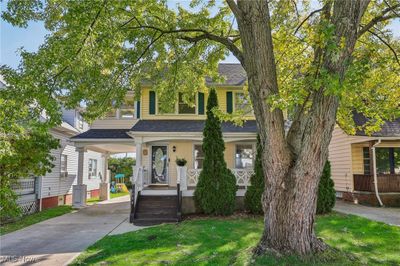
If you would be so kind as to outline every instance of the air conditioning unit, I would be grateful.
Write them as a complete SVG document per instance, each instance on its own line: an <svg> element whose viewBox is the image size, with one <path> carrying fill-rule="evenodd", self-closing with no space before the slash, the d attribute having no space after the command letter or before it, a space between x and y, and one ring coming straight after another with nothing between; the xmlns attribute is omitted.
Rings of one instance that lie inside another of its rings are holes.
<svg viewBox="0 0 400 266"><path fill-rule="evenodd" d="M68 176L68 172L61 172L60 175L60 177L65 178L69 177Z"/></svg>

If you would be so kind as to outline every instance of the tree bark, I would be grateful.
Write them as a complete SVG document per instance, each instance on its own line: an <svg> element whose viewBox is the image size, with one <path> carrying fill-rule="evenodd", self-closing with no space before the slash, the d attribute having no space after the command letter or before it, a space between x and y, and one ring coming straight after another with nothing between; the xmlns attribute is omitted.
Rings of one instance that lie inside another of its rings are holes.
<svg viewBox="0 0 400 266"><path fill-rule="evenodd" d="M283 112L278 109L272 110L267 100L272 94L279 94L273 48L268 4L267 0L258 0L252 1L238 0L236 13L243 49L243 64L248 76L249 90L263 148L262 160L265 179L265 190L262 201L265 216L264 221L264 232L255 253L261 254L269 250L281 253L289 253L306 254L324 250L327 246L316 237L314 229L318 184L323 168L328 156L328 147L335 123L336 113L339 103L338 97L333 95L326 95L324 86L315 91L310 90L310 106L306 112L302 111L294 120L286 138L285 133ZM325 7L325 19L335 26L335 35L333 39L338 46L345 40L345 44L335 54L326 49L320 51L316 51L317 61L329 74L337 76L343 81L347 64L350 60L357 38L357 31L362 16L370 0L338 0L332 5L328 2Z"/></svg>

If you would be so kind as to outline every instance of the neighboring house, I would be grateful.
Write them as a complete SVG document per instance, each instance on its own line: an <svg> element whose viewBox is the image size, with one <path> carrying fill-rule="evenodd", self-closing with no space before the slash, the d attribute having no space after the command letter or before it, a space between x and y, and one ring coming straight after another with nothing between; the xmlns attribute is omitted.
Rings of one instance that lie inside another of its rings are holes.
<svg viewBox="0 0 400 266"><path fill-rule="evenodd" d="M50 130L50 133L56 138L60 140L60 148L51 151L51 155L54 156L53 167L52 171L41 178L38 187L39 195L38 197L43 209L72 203L72 186L77 184L77 177L78 153L73 145L69 140L73 136L88 130L89 126L83 119L79 111L74 109L70 110L62 109L63 119L62 124ZM85 182L88 186L87 193L87 198L95 197L99 197L99 185L104 175L104 158L101 153L94 151L89 151L85 154L83 163L85 166L83 170Z"/></svg>
<svg viewBox="0 0 400 266"><path fill-rule="evenodd" d="M159 103L157 94L152 89L150 84L143 84L139 101L134 101L133 95L129 94L126 99L126 103L120 108L109 113L106 118L95 121L90 130L71 138L77 148L102 152L106 156L113 153L122 152L136 152L135 187L135 206L131 218L138 224L179 219L176 212L178 205L186 213L195 211L193 194L203 163L202 134L206 117L206 109L208 93L197 93L194 97L195 106L190 106L182 101L182 95L177 95L177 103L166 110ZM243 87L247 79L245 72L239 64L219 64L219 73L225 77L225 82L219 85L207 79L207 85L216 88L218 97L220 110L227 113L231 113L237 109L245 110L247 116L242 128L231 123L222 123L222 130L225 143L225 161L236 177L239 188L237 194L239 207L242 203L243 197L253 171L256 143L257 127L250 103L244 98ZM187 159L187 170L184 177L179 180L175 161L177 157ZM84 199L77 193L76 205L84 204ZM155 205L160 210L149 214L145 211ZM181 187L182 201L179 200L177 189L178 181ZM81 187L76 190L85 190L85 182L81 182Z"/></svg>
<svg viewBox="0 0 400 266"><path fill-rule="evenodd" d="M329 160L331 161L332 177L335 183L335 188L337 192L337 196L341 198L363 204L374 205L379 205L379 198L384 205L391 206L400 206L400 118L393 121L384 123L380 131L368 136L362 131L357 131L355 135L348 135L338 126L335 127L329 149ZM367 120L362 114L354 114L354 119L356 126L363 126ZM375 191L374 173L376 178L378 191L377 197Z"/></svg>

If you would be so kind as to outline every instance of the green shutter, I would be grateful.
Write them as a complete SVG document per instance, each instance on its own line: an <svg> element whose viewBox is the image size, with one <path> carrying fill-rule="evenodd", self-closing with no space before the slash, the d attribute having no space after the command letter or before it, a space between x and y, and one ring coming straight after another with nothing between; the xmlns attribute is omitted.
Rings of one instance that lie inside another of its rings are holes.
<svg viewBox="0 0 400 266"><path fill-rule="evenodd" d="M141 102L139 101L137 101L137 107L136 105L137 109L136 111L137 115L137 119L140 119L140 113L141 109L140 105L141 107Z"/></svg>
<svg viewBox="0 0 400 266"><path fill-rule="evenodd" d="M227 113L231 114L233 111L233 93L231 92L226 92L226 109Z"/></svg>
<svg viewBox="0 0 400 266"><path fill-rule="evenodd" d="M149 113L150 115L154 115L156 111L156 96L154 91L149 91Z"/></svg>
<svg viewBox="0 0 400 266"><path fill-rule="evenodd" d="M200 115L204 115L204 93L199 92L198 95L198 114Z"/></svg>

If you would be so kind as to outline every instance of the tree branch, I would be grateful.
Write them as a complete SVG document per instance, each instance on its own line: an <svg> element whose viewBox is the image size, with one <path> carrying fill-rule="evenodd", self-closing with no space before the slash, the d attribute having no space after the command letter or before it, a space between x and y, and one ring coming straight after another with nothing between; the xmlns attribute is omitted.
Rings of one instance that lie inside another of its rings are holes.
<svg viewBox="0 0 400 266"><path fill-rule="evenodd" d="M229 7L233 13L236 18L236 19L240 19L242 16L242 12L238 7L234 0L226 0L227 3Z"/></svg>
<svg viewBox="0 0 400 266"><path fill-rule="evenodd" d="M400 3L395 5L394 5L384 9L380 15L375 17L369 22L364 26L362 27L358 33L357 38L358 38L368 31L375 25L380 22L388 20L394 18L399 17L396 11L397 8L400 8ZM390 15L385 15L390 12L394 10L394 14Z"/></svg>
<svg viewBox="0 0 400 266"><path fill-rule="evenodd" d="M127 27L125 28L133 30L144 29L149 29L157 31L163 34L170 34L193 33L202 33L199 35L194 37L185 35L178 35L177 38L190 42L196 42L207 39L210 40L221 43L234 54L241 63L243 63L243 55L241 50L235 45L233 41L226 37L216 35L205 30L201 29L178 29L166 30L150 25L142 25L139 20L135 19L139 26Z"/></svg>
<svg viewBox="0 0 400 266"><path fill-rule="evenodd" d="M315 14L324 10L324 6L323 8L316 10L312 11L299 25L294 32L294 34L296 34L303 24L310 18Z"/></svg>
<svg viewBox="0 0 400 266"><path fill-rule="evenodd" d="M374 32L370 30L368 30L368 32L375 36L377 38L385 45L391 50L398 64L400 65L400 61L398 56L396 52L392 46L391 48L391 45L381 37L377 34Z"/></svg>

